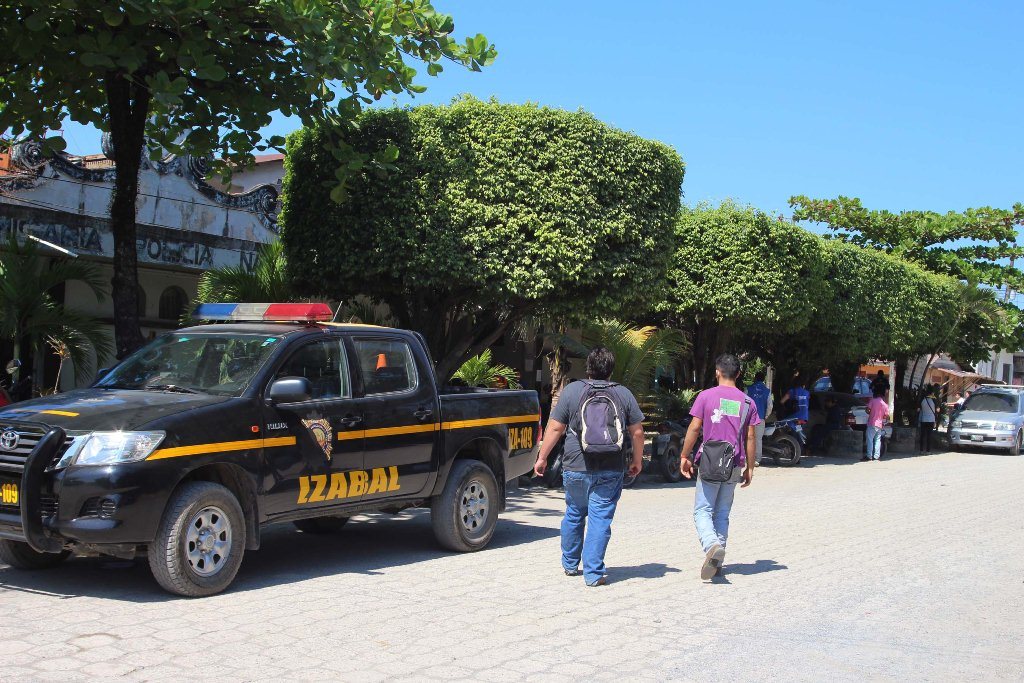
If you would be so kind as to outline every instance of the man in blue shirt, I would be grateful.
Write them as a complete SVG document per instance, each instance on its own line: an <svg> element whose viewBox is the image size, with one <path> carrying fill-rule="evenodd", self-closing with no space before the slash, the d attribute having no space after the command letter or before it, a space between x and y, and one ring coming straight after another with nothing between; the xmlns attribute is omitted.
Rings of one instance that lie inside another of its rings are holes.
<svg viewBox="0 0 1024 683"><path fill-rule="evenodd" d="M748 388L746 392L753 402L762 421L755 426L756 436L756 448L755 465L759 465L762 455L762 445L766 420L771 408L772 398L771 391L765 383L766 373L760 370L755 376L755 381Z"/></svg>
<svg viewBox="0 0 1024 683"><path fill-rule="evenodd" d="M805 383L801 377L794 377L793 386L782 398L782 402L783 406L787 406L791 400L793 406L787 409L793 410L792 414L788 415L786 419L795 418L805 424L809 419L809 407L810 393L804 386Z"/></svg>

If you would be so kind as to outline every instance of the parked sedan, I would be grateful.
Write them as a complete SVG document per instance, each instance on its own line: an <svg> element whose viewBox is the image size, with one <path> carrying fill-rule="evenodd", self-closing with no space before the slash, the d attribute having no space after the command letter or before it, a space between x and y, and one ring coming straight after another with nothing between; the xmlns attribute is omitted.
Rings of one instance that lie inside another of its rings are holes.
<svg viewBox="0 0 1024 683"><path fill-rule="evenodd" d="M948 433L951 446L955 449L968 445L1005 450L1013 455L1020 455L1024 438L1024 403L1021 389L1006 387L983 387L969 397L958 412L953 415Z"/></svg>

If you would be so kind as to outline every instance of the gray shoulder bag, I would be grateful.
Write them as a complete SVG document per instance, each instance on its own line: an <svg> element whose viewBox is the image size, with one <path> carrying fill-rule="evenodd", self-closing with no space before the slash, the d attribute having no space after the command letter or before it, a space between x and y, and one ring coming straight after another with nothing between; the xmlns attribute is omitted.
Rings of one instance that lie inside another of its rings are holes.
<svg viewBox="0 0 1024 683"><path fill-rule="evenodd" d="M699 477L705 481L715 483L725 483L731 480L734 470L734 462L736 451L733 443L720 440L708 440L703 443L698 469ZM749 397L745 397L741 411L738 435L738 441L743 438L748 409Z"/></svg>

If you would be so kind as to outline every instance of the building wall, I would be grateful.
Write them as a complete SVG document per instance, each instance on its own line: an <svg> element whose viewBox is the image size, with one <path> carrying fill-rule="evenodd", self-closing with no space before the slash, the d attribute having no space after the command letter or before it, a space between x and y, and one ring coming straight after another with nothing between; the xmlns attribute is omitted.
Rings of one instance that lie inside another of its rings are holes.
<svg viewBox="0 0 1024 683"><path fill-rule="evenodd" d="M178 288L190 302L195 296L199 276L208 268L230 266L248 269L255 265L259 245L277 238L278 186L283 164L271 162L244 175L257 186L254 191L235 193L223 192L206 181L207 167L204 159L185 157L145 163L139 177L137 236L138 276L146 307L140 312L142 333L147 339L177 326L177 318L160 314L160 298L170 288ZM115 175L111 164L97 162L96 157L44 156L36 142L15 146L6 170L0 177L0 245L12 236L21 243L35 237L74 253L78 258L94 263L104 283L112 279L113 230L107 214ZM82 283L69 283L64 292L64 305L97 318L113 334L113 310L109 295L99 302ZM68 389L82 383L74 378L73 368L65 367L61 374L61 388ZM58 255L51 247L40 246L40 253ZM101 365L111 365L111 359L99 359ZM48 371L45 382L54 379Z"/></svg>

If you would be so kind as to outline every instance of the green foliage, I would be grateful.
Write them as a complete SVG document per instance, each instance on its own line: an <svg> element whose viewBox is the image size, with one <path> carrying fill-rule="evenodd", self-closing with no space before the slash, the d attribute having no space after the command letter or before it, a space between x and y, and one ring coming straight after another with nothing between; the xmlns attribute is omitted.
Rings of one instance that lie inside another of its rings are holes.
<svg viewBox="0 0 1024 683"><path fill-rule="evenodd" d="M20 246L12 236L0 251L0 309L4 313L0 325L0 338L14 344L15 356L19 355L21 341L27 337L35 354L44 353L48 344L62 349L62 353L74 363L76 377L80 382L90 377L94 368L89 351L93 351L100 362L112 353L111 339L99 321L57 302L52 293L55 288L70 282L84 283L100 302L105 297L104 283L93 265L87 262L62 258L53 258L47 263L34 243L30 242Z"/></svg>
<svg viewBox="0 0 1024 683"><path fill-rule="evenodd" d="M615 365L611 380L627 387L637 396L643 398L651 394L656 368L668 365L676 355L683 352L686 347L685 341L678 330L658 328L651 326L637 327L625 322L613 320L601 320L586 327L583 331L583 343L586 347L584 357L593 348L603 346L611 351L615 359Z"/></svg>
<svg viewBox="0 0 1024 683"><path fill-rule="evenodd" d="M808 377L822 367L841 367L874 358L895 359L933 353L938 345L965 360L975 360L991 349L991 339L1009 334L1009 320L990 311L994 301L991 289L965 293L965 286L954 278L931 272L899 256L840 240L825 240L791 223L774 219L756 210L726 202L718 207L702 206L680 212L675 260L669 276L670 293L661 306L671 323L685 330L694 341L693 367L699 384L711 382L713 358L723 351L753 354L772 361L781 377L789 377L792 371L803 370Z"/></svg>
<svg viewBox="0 0 1024 683"><path fill-rule="evenodd" d="M259 246L255 267L251 271L238 267L230 267L214 268L206 271L200 276L194 304L211 303L233 303L284 302L293 300L293 296L287 277L283 246L279 240ZM185 325L194 323L190 310L182 313L181 325Z"/></svg>
<svg viewBox="0 0 1024 683"><path fill-rule="evenodd" d="M700 390L689 388L677 390L659 389L655 395L655 404L657 413L665 419L672 420L679 420L687 416Z"/></svg>
<svg viewBox="0 0 1024 683"><path fill-rule="evenodd" d="M794 220L826 224L839 240L891 253L903 259L916 263L933 272L997 287L1007 285L1017 290L1024 289L1024 272L1007 264L1007 259L1024 257L1024 248L1018 244L1018 227L1024 225L1024 204L1017 203L1010 211L986 207L942 214L930 211L903 211L898 213L864 208L858 198L812 199L805 196L794 196L789 201L794 210Z"/></svg>
<svg viewBox="0 0 1024 683"><path fill-rule="evenodd" d="M323 148L332 133L323 127L305 129L290 137L281 224L289 262L303 265L292 273L300 293L324 289L346 299L359 293L387 303L402 325L424 333L445 376L468 356L490 346L524 316L604 315L651 297L662 284L683 173L683 163L671 148L606 126L587 113L483 102L466 98L449 105L366 111L347 140L360 152L372 155L393 146L400 151L392 171L367 173L352 181L348 201L338 206L327 192L333 177L333 161Z"/></svg>
<svg viewBox="0 0 1024 683"><path fill-rule="evenodd" d="M492 359L492 351L488 349L483 352L466 360L458 370L453 374L452 379L460 380L470 387L486 387L516 389L522 388L515 370L503 364L493 364Z"/></svg>
<svg viewBox="0 0 1024 683"><path fill-rule="evenodd" d="M423 92L423 86L413 83L418 71L408 62L425 64L430 76L442 71L441 62L452 61L476 71L494 61L496 50L482 34L457 42L452 17L435 11L428 0L362 0L356 1L297 0L177 0L111 3L107 0L25 0L0 6L0 36L5 47L0 58L0 131L38 136L61 127L65 118L110 131L111 83L130 82L148 111L146 130L152 157L168 152L215 156L251 162L253 152L284 144L278 136L264 139L258 130L269 124L273 113L296 116L306 125L324 121L348 123L364 106L388 93ZM346 157L346 162L359 162L362 157Z"/></svg>
<svg viewBox="0 0 1024 683"><path fill-rule="evenodd" d="M736 334L769 328L781 332L792 332L806 326L820 299L815 286L821 279L823 270L819 239L790 223L777 220L751 207L744 207L727 200L717 207L706 205L681 209L676 228L676 255L669 273L670 291L665 307L673 313L718 323L727 323Z"/></svg>

